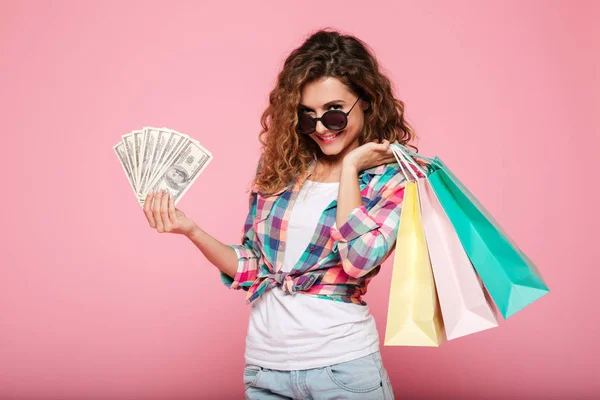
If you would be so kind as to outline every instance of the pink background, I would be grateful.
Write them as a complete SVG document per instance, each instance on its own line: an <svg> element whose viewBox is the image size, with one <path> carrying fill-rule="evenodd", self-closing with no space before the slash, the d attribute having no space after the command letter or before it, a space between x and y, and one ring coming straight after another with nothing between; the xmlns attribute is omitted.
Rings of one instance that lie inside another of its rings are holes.
<svg viewBox="0 0 600 400"><path fill-rule="evenodd" d="M152 231L136 202L112 148L123 133L146 126L167 126L195 137L214 154L214 161L178 205L206 230L225 243L238 243L247 205L246 189L258 157L259 118L285 56L314 29L328 25L356 35L370 44L395 85L397 95L407 103L406 115L419 133L421 153L441 156L540 268L552 292L492 330L445 343L441 348L384 347L382 353L398 398L581 398L600 394L597 285L599 269L597 173L600 169L599 28L599 1L477 1L214 2L116 1L5 1L0 4L0 105L2 109L4 190L1 207L0 350L0 399L243 398L242 368L248 310L242 292L229 291L220 283L218 272L186 238ZM366 296L383 340L391 265L387 262Z"/></svg>

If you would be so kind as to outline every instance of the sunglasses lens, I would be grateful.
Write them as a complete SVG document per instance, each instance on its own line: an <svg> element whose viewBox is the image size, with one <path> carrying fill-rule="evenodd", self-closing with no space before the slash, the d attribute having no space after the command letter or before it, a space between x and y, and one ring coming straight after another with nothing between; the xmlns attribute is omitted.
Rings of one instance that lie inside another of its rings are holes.
<svg viewBox="0 0 600 400"><path fill-rule="evenodd" d="M315 130L316 124L316 123L310 116L305 114L300 114L299 117L298 126L298 130L302 133L310 133Z"/></svg>
<svg viewBox="0 0 600 400"><path fill-rule="evenodd" d="M341 130L346 127L347 120L346 116L343 112L329 111L323 115L322 120L323 124L330 130Z"/></svg>

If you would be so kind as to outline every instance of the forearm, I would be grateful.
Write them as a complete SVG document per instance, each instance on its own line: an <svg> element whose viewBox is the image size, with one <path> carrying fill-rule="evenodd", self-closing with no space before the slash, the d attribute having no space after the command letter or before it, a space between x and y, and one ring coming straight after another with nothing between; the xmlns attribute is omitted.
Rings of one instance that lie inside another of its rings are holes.
<svg viewBox="0 0 600 400"><path fill-rule="evenodd" d="M198 227L187 236L204 255L208 260L222 272L231 277L234 277L237 271L238 263L238 258L234 249L227 245L219 241Z"/></svg>
<svg viewBox="0 0 600 400"><path fill-rule="evenodd" d="M344 270L349 275L356 278L366 275L374 268L384 262L394 245L397 235L403 195L403 175L396 173L391 169L374 179L379 179L377 193L372 194L369 204L363 204L357 173L358 169L349 164L342 168L342 174L340 180L340 192L338 196L338 213L336 217L336 229L331 230L332 237L336 242Z"/></svg>
<svg viewBox="0 0 600 400"><path fill-rule="evenodd" d="M351 163L344 163L342 167L341 173L336 215L336 225L338 228L344 224L347 220L349 215L353 209L362 205L362 197L358 181L358 170Z"/></svg>

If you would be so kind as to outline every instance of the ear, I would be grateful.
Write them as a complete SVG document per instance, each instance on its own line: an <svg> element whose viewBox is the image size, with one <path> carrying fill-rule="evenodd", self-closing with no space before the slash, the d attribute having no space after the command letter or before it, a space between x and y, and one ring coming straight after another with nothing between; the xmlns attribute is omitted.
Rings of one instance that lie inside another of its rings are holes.
<svg viewBox="0 0 600 400"><path fill-rule="evenodd" d="M361 99L361 100L363 111L365 111L369 109L370 109L370 103L366 101Z"/></svg>

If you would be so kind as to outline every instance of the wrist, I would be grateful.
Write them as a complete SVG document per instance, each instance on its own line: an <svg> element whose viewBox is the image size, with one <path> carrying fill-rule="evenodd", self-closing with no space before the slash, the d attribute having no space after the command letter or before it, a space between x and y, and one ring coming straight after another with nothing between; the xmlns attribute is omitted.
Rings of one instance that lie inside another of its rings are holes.
<svg viewBox="0 0 600 400"><path fill-rule="evenodd" d="M345 158L342 163L342 169L343 173L345 172L349 173L351 172L358 173L359 169L355 162L351 159L347 158Z"/></svg>
<svg viewBox="0 0 600 400"><path fill-rule="evenodd" d="M195 225L190 231L185 234L185 236L186 236L193 241L199 237L203 232L199 226Z"/></svg>

